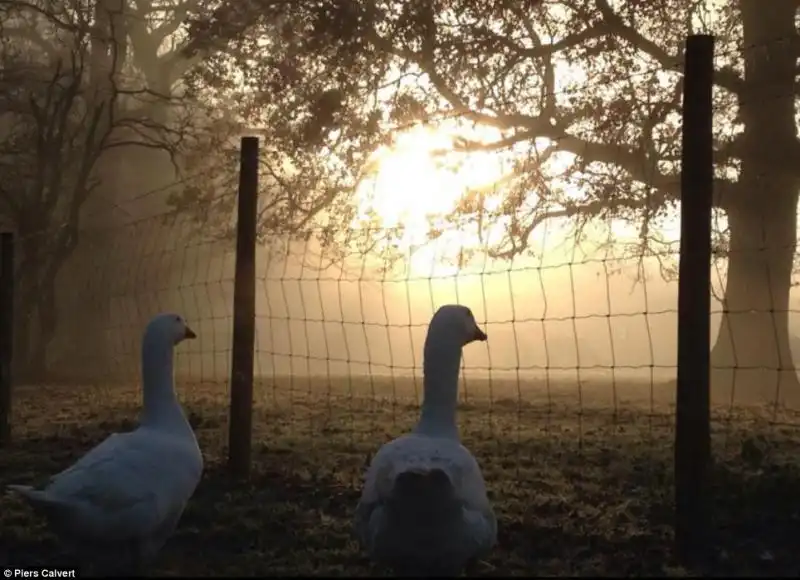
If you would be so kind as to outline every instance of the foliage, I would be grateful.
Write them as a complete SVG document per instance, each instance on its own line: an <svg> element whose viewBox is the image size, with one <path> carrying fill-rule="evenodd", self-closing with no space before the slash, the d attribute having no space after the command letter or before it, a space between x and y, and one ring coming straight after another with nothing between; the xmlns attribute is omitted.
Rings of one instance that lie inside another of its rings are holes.
<svg viewBox="0 0 800 580"><path fill-rule="evenodd" d="M262 137L260 231L262 242L272 238L315 236L323 245L331 245L333 238L353 220L355 209L351 201L352 191L368 172L370 155L389 138L380 130L381 108L376 96L385 75L388 59L377 50L329 42L320 27L348 26L349 19L343 13L336 22L328 22L324 14L311 11L302 3L268 2L257 4L244 2L221 6L195 21L192 52L203 52L207 55L185 80L190 95L227 115L226 147L220 147L214 161L214 178L201 185L189 187L172 200L176 210L193 212L203 227L216 224L215 234L229 237L235 197L220 191L223 187L231 190L238 170L238 136L252 133ZM187 166L201 170L210 163L206 154L187 160ZM226 36L216 35L220 20L225 22ZM258 10L259 18L244 21L250 10ZM247 28L247 34L228 34L232 29Z"/></svg>
<svg viewBox="0 0 800 580"><path fill-rule="evenodd" d="M329 0L292 3L253 0L222 5L203 15L192 31L198 42L226 44L225 56L202 68L205 80L221 89L233 101L246 103L242 117L268 121L270 132L294 131L293 140L267 138L270 147L297 152L305 145L303 119L316 118L313 95L333 89L339 106L325 139L325 148L303 150L302 172L311 182L292 183L318 195L319 181L331 179L311 158L323 154L344 161L349 178L337 185L357 186L367 151L379 143L389 143L399 126L420 122L451 130L454 152L494 151L507 161L507 174L492 189L470 192L448 217L447 223L459 227L478 222L494 256L509 258L529 250L532 231L549 218L574 218L581 228L587 220L625 220L639 224L638 255L643 249L664 253L655 230L679 199L680 113L682 49L686 35L699 28L718 33L718 159L722 186L731 187L722 178L735 176L735 131L731 124L740 55L735 51L740 31L736 9L728 5L709 12L702 3L674 0L609 2L602 0L530 2L451 0L394 2ZM269 232L286 214L278 211L275 220L266 217L262 223ZM444 162L456 167L465 160L451 153ZM476 137L475 125L485 129ZM361 155L347 156L356 148Z"/></svg>

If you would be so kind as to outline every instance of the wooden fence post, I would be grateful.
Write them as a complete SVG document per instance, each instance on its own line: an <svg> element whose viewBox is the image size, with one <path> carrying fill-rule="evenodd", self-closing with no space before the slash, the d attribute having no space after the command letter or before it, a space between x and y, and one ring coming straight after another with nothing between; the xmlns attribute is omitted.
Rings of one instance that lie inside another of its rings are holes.
<svg viewBox="0 0 800 580"><path fill-rule="evenodd" d="M712 96L714 37L707 35L692 35L686 41L683 98L682 160L681 191L681 229L678 304L678 358L675 447L675 529L676 555L684 566L694 566L702 563L708 555L711 526L709 471L711 457L710 440L710 310L711 230L713 183L713 119Z"/></svg>
<svg viewBox="0 0 800 580"><path fill-rule="evenodd" d="M234 291L232 354L230 394L229 449L229 469L235 476L244 477L249 476L251 461L255 332L255 286L256 232L257 228L259 141L258 137L243 137L241 141L239 186L238 193L236 249Z"/></svg>
<svg viewBox="0 0 800 580"><path fill-rule="evenodd" d="M11 436L12 387L13 333L14 262L14 235L4 231L0 236L0 448L10 444Z"/></svg>

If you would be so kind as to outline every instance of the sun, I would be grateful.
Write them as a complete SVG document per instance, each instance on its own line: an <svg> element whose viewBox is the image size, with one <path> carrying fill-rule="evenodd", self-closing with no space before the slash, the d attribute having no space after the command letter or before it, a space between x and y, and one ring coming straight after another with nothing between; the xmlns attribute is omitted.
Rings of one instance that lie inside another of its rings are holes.
<svg viewBox="0 0 800 580"><path fill-rule="evenodd" d="M454 258L462 249L473 248L483 245L475 232L446 230L434 241L429 241L429 230L444 216L452 212L468 191L494 184L503 176L503 165L495 154L481 152L458 154L458 166L453 165L452 139L453 133L446 130L418 127L399 135L393 147L379 150L376 154L376 170L374 176L363 183L357 192L359 213L358 219L365 220L370 214L378 217L381 228L403 228L399 248L409 254L411 270L419 274L435 276L451 275L456 268L448 258Z"/></svg>
<svg viewBox="0 0 800 580"><path fill-rule="evenodd" d="M459 258L464 250L477 250L479 254L504 236L507 222L498 219L478 235L478 224L469 224L457 229L444 223L443 216L450 214L469 191L479 190L490 193L484 198L485 209L490 211L497 208L503 201L502 189L494 187L508 174L509 160L514 158L515 152L480 151L465 153L453 152L453 136L458 135L483 143L495 141L500 137L494 129L483 127L466 129L462 126L455 125L435 128L416 127L397 136L394 146L377 150L374 159L375 172L356 191L358 214L353 223L355 229L361 224L399 230L399 239L395 239L396 249L406 256L405 269L411 276L438 278L455 276L463 271ZM547 254L547 259L563 263L574 259L574 244L559 246L558 242L569 240L568 218L553 218L547 225L531 233L533 245ZM588 241L605 242L608 238L603 229L607 227L615 240L632 242L638 239L639 226L620 220L597 223ZM664 239L677 241L679 232L678 215L668 215L656 225ZM557 175L569 168L569 158L555 156L550 160L552 172ZM579 200L585 195L573 185L567 184L565 189L572 199ZM430 235L432 227L442 233L432 240ZM592 244L584 244L581 251L590 253ZM527 193L534 200L536 191ZM508 267L508 264L495 264L496 267Z"/></svg>

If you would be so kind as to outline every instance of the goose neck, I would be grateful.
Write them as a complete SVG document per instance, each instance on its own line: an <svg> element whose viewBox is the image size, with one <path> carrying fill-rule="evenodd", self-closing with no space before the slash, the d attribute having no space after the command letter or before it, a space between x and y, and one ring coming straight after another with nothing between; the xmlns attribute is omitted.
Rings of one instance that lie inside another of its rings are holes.
<svg viewBox="0 0 800 580"><path fill-rule="evenodd" d="M143 411L142 424L149 424L163 422L175 414L176 408L182 416L176 399L173 384L173 350L170 345L161 344L156 340L149 340L145 337L142 347L142 353Z"/></svg>
<svg viewBox="0 0 800 580"><path fill-rule="evenodd" d="M461 349L460 345L426 343L424 354L423 368L424 372L424 396L420 420L417 427L417 432L431 435L453 437L458 438L458 431L456 418L458 393L458 383L461 360Z"/></svg>

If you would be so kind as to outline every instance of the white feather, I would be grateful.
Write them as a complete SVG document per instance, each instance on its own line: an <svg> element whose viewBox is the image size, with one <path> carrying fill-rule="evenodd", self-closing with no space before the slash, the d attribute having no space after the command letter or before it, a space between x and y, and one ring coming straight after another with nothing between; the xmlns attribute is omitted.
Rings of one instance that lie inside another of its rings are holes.
<svg viewBox="0 0 800 580"><path fill-rule="evenodd" d="M145 393L145 406L140 426L132 432L111 435L71 466L51 478L47 486L42 490L20 485L7 486L26 498L35 509L44 515L61 539L95 562L114 562L119 566L140 566L153 558L173 532L202 475L203 459L195 436L175 397L172 373L172 350L177 339L170 337L170 323L183 321L174 315L161 315L151 322L143 340L143 389Z"/></svg>

